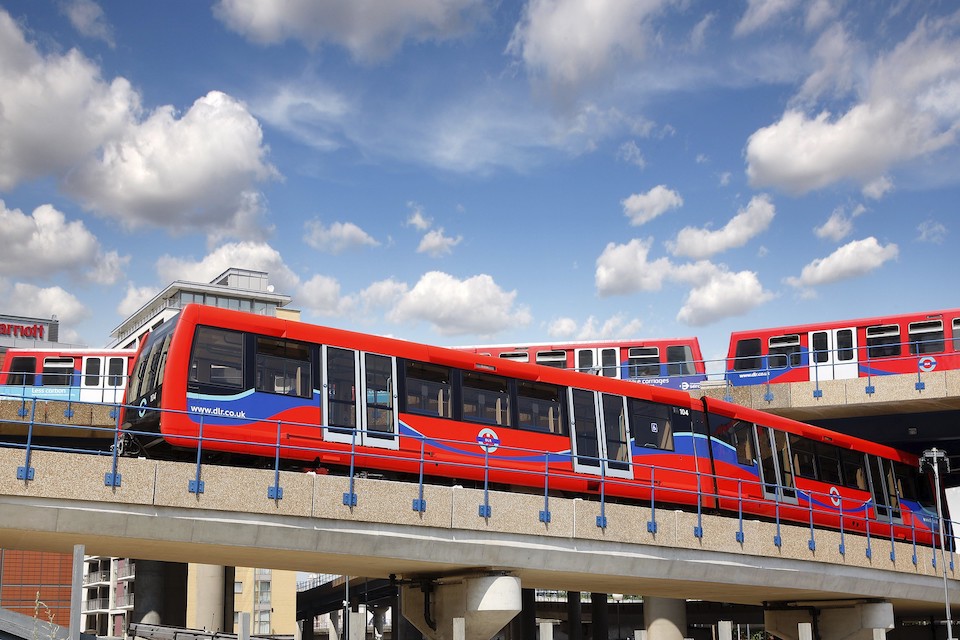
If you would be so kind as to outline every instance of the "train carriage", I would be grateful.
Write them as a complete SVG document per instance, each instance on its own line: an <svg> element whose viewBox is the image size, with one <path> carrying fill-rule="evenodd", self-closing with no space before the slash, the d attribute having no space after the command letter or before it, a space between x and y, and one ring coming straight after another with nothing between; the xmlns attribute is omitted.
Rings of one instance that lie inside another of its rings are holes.
<svg viewBox="0 0 960 640"><path fill-rule="evenodd" d="M46 349L14 348L7 351L0 367L0 398L33 398L50 400L116 404L121 402L127 384L129 369L136 351L116 349Z"/></svg>
<svg viewBox="0 0 960 640"><path fill-rule="evenodd" d="M292 465L321 469L353 469L391 475L419 474L459 481L473 481L575 494L713 508L840 527L904 539L932 540L935 512L930 477L920 476L917 457L896 450L729 403L633 382L216 308L190 305L143 340L128 384L123 428L150 451L168 448L195 456L197 448L242 459L277 456Z"/></svg>
<svg viewBox="0 0 960 640"><path fill-rule="evenodd" d="M954 369L960 367L960 309L916 313L734 332L730 337L726 366L726 381L735 386L784 382L817 381Z"/></svg>
<svg viewBox="0 0 960 640"><path fill-rule="evenodd" d="M706 378L705 366L698 339L694 337L674 338L601 340L562 342L462 346L453 348L477 354L595 374L607 377L684 390L698 389Z"/></svg>

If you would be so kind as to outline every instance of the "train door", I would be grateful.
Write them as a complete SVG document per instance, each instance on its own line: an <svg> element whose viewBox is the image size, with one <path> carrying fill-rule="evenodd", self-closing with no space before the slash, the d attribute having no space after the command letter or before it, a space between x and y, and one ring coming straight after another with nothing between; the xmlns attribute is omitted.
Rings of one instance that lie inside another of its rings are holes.
<svg viewBox="0 0 960 640"><path fill-rule="evenodd" d="M326 427L324 436L327 441L350 443L365 446L395 449L399 448L396 380L396 360L392 357L324 345L323 350L323 386L322 401Z"/></svg>
<svg viewBox="0 0 960 640"><path fill-rule="evenodd" d="M760 471L764 497L773 500L794 504L798 502L795 485L791 456L787 433L756 425L756 435L759 455Z"/></svg>
<svg viewBox="0 0 960 640"><path fill-rule="evenodd" d="M867 459L870 470L871 491L877 519L887 521L902 522L900 509L898 480L895 475L892 461L869 455Z"/></svg>
<svg viewBox="0 0 960 640"><path fill-rule="evenodd" d="M858 374L856 332L855 328L842 328L817 331L808 333L810 357L810 379L818 381L840 379L856 378Z"/></svg>
<svg viewBox="0 0 960 640"><path fill-rule="evenodd" d="M571 432L573 438L574 470L583 473L624 478L633 478L630 450L630 438L625 397L570 387L568 401L570 406Z"/></svg>
<svg viewBox="0 0 960 640"><path fill-rule="evenodd" d="M575 366L578 371L589 373L594 373L613 378L620 378L620 371L618 353L619 349L615 347L605 347L603 348L578 348L575 352Z"/></svg>

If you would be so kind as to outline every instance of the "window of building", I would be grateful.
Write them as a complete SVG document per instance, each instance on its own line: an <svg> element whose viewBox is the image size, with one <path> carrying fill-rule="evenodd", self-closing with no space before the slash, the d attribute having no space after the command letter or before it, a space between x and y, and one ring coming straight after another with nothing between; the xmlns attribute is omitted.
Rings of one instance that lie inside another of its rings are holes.
<svg viewBox="0 0 960 640"><path fill-rule="evenodd" d="M243 585L242 581L235 581L234 584L234 594L238 594L242 593L243 589Z"/></svg>
<svg viewBox="0 0 960 640"><path fill-rule="evenodd" d="M908 327L908 332L910 343L910 353L914 355L932 353L939 353L944 351L944 335L943 324L941 320L927 321L910 323Z"/></svg>

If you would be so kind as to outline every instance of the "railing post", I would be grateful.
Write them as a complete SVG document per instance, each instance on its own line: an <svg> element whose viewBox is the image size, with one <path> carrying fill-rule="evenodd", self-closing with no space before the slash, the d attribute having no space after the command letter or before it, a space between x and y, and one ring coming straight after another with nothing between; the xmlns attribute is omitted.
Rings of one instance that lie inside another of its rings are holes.
<svg viewBox="0 0 960 640"><path fill-rule="evenodd" d="M104 486L117 487L121 486L121 475L118 471L118 460L120 441L120 411L115 409L116 414L115 419L115 429L114 440L112 448L112 461L111 472L105 473Z"/></svg>
<svg viewBox="0 0 960 640"><path fill-rule="evenodd" d="M776 531L774 538L774 545L779 548L782 546L781 527L780 508L782 497L782 493L780 487L775 487L775 509Z"/></svg>
<svg viewBox="0 0 960 640"><path fill-rule="evenodd" d="M702 492L701 473L698 466L696 471L697 477L697 524L694 528L694 536L699 539L702 539L703 535L702 518Z"/></svg>
<svg viewBox="0 0 960 640"><path fill-rule="evenodd" d="M544 473L544 509L540 511L539 518L540 522L547 523L551 523L551 513L549 509L549 472L550 452L545 450Z"/></svg>
<svg viewBox="0 0 960 640"><path fill-rule="evenodd" d="M359 431L354 426L351 436L351 446L349 472L349 488L348 492L344 493L342 499L344 505L351 508L357 505L357 496L355 492L355 459L356 439Z"/></svg>
<svg viewBox="0 0 960 640"><path fill-rule="evenodd" d="M872 544L870 530L870 522L868 505L871 500L866 500L863 505L863 514L867 545L865 553L867 559L872 559Z"/></svg>
<svg viewBox="0 0 960 640"><path fill-rule="evenodd" d="M812 491L807 494L808 498L809 514L810 538L808 542L808 547L811 552L816 550L815 534L813 508L813 495Z"/></svg>
<svg viewBox="0 0 960 640"><path fill-rule="evenodd" d="M656 507L655 496L656 488L655 473L656 467L651 464L650 471L651 508L651 519L647 524L647 529L649 533L656 534L658 529L656 518Z"/></svg>
<svg viewBox="0 0 960 640"><path fill-rule="evenodd" d="M280 459L281 429L282 421L277 419L277 435L276 439L274 477L274 485L268 488L267 497L276 501L282 500L283 495L283 490L280 486L279 480L280 478L279 471Z"/></svg>
<svg viewBox="0 0 960 640"><path fill-rule="evenodd" d="M198 494L204 493L204 483L201 479L201 461L203 441L204 415L200 413L199 422L197 444L196 467L196 472L195 479L188 482L188 492Z"/></svg>
<svg viewBox="0 0 960 640"><path fill-rule="evenodd" d="M839 505L838 503L839 512L840 534L840 542L838 548L839 553L843 556L845 556L845 537L844 520L843 499L843 495L838 495Z"/></svg>
<svg viewBox="0 0 960 640"><path fill-rule="evenodd" d="M34 481L35 471L31 464L31 453L33 429L35 420L36 398L33 398L30 414L30 420L28 426L25 455L25 461L24 466L17 469L17 480Z"/></svg>
<svg viewBox="0 0 960 640"><path fill-rule="evenodd" d="M483 504L479 505L478 510L479 517L487 519L491 517L492 511L489 501L489 447L484 446L484 500Z"/></svg>
<svg viewBox="0 0 960 640"><path fill-rule="evenodd" d="M737 480L738 488L737 494L738 500L738 530L735 537L737 542L743 544L745 539L744 530L743 507L742 484L743 480L739 479Z"/></svg>
<svg viewBox="0 0 960 640"><path fill-rule="evenodd" d="M421 433L420 438L419 478L418 479L418 498L414 499L412 505L412 510L421 513L425 512L426 508L426 502L424 498L424 489L425 441L425 437Z"/></svg>
<svg viewBox="0 0 960 640"><path fill-rule="evenodd" d="M600 515L597 516L596 521L597 527L605 529L607 526L607 518L605 512L605 492L606 466L603 460L598 458L601 473L600 484Z"/></svg>

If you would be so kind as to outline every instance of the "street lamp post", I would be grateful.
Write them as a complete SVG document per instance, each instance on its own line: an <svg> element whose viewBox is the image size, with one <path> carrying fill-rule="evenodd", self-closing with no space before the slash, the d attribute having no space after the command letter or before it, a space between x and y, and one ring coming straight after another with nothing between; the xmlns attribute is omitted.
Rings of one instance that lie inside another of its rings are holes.
<svg viewBox="0 0 960 640"><path fill-rule="evenodd" d="M947 566L945 556L945 539L941 500L940 471L940 463L944 463L946 472L950 473L950 463L945 451L935 448L924 450L920 462L921 472L925 463L933 468L935 485L937 514L939 526L940 547L941 555L941 568L943 575L947 636L948 640L953 640L950 602L949 597L947 575Z"/></svg>
<svg viewBox="0 0 960 640"><path fill-rule="evenodd" d="M617 640L621 640L622 636L621 624L620 617L620 604L624 597L624 594L619 593L611 594L612 599L616 602L617 624Z"/></svg>

